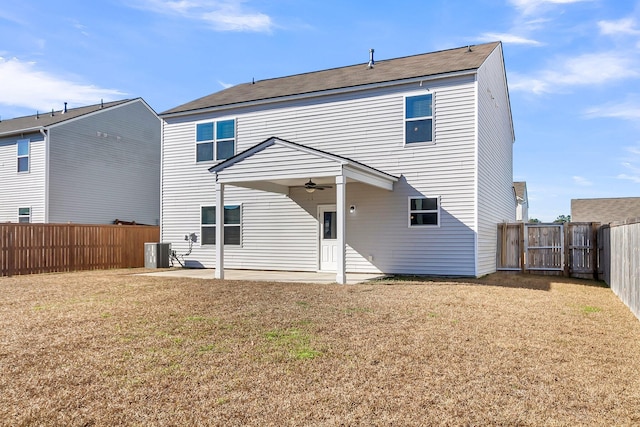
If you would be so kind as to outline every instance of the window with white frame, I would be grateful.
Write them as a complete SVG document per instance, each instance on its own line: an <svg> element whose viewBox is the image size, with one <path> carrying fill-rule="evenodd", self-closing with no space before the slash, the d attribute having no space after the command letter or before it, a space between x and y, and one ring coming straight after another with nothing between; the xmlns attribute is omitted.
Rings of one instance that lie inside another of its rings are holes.
<svg viewBox="0 0 640 427"><path fill-rule="evenodd" d="M196 124L196 162L212 161L214 160L218 161L227 159L231 157L235 154L235 119L216 121Z"/></svg>
<svg viewBox="0 0 640 427"><path fill-rule="evenodd" d="M433 125L432 102L432 94L425 94L416 96L409 96L405 98L405 144L433 142Z"/></svg>
<svg viewBox="0 0 640 427"><path fill-rule="evenodd" d="M30 143L30 139L22 139L17 141L17 172L29 172Z"/></svg>
<svg viewBox="0 0 640 427"><path fill-rule="evenodd" d="M30 223L31 221L31 208L29 207L20 207L22 208L18 208L18 222L21 223Z"/></svg>
<svg viewBox="0 0 640 427"><path fill-rule="evenodd" d="M241 222L242 210L241 205L225 205L224 210L224 245L241 245ZM216 245L216 206L203 206L201 209L201 245Z"/></svg>
<svg viewBox="0 0 640 427"><path fill-rule="evenodd" d="M439 220L440 214L440 197L423 197L421 198L409 198L409 227L428 226L439 226L440 222Z"/></svg>

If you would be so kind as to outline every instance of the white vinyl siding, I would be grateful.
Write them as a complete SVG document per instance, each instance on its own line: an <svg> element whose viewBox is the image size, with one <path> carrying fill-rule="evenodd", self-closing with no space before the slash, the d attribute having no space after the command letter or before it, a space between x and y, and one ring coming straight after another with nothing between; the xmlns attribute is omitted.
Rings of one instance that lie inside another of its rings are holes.
<svg viewBox="0 0 640 427"><path fill-rule="evenodd" d="M42 133L26 134L22 137L12 137L0 138L0 188L0 222L18 222L18 209L22 207L30 207L31 222L40 223L45 222L45 164L46 148ZM17 173L17 139L29 139L29 173Z"/></svg>
<svg viewBox="0 0 640 427"><path fill-rule="evenodd" d="M477 276L495 272L496 264L497 224L504 221L509 222L515 221L516 209L516 202L513 190L513 167L512 156L513 134L508 93L504 73L502 53L500 49L496 49L488 58L478 71L478 134L479 138L478 149L478 267Z"/></svg>
<svg viewBox="0 0 640 427"><path fill-rule="evenodd" d="M49 180L49 222L67 222L96 224L111 223L116 219L154 225L160 221L160 121L139 99L135 101L52 127L49 132L50 143Z"/></svg>
<svg viewBox="0 0 640 427"><path fill-rule="evenodd" d="M451 275L475 275L475 269L475 121L476 113L473 75L430 82L433 95L435 145L404 145L404 96L426 93L418 83L352 94L296 101L280 105L221 112L220 118L232 114L237 118L237 152L241 152L273 136L349 158L402 178L391 192L358 183L347 183L347 205L357 205L355 214L347 214L347 271ZM225 249L225 267L237 268L315 271L318 267L318 224L316 216L318 204L335 204L335 188L308 194L301 188L292 188L288 196L226 185L225 204L243 203L243 247ZM163 152L163 216L162 241L169 242L179 250L185 235L199 228L198 206L215 203L215 177L207 170L208 165L195 165L182 147L195 140L194 122L218 119L214 113L199 116L166 119ZM237 174L238 179L250 180L251 169L268 165L278 177L284 177L293 170L304 172L305 155L300 153L300 159L281 156L275 148L260 158L248 158L226 175ZM407 199L437 193L441 202L440 227L407 228ZM213 248L195 248L189 259L193 266L214 267L215 255ZM308 170L299 185L333 164L319 162Z"/></svg>

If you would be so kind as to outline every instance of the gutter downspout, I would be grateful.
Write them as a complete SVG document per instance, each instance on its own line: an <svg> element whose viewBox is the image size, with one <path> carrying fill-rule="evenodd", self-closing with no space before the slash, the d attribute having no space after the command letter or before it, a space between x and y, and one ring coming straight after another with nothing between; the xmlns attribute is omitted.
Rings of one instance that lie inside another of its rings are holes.
<svg viewBox="0 0 640 427"><path fill-rule="evenodd" d="M44 136L45 151L44 174L44 223L49 223L49 185L50 153L50 147L49 134L44 128L40 128L40 133Z"/></svg>

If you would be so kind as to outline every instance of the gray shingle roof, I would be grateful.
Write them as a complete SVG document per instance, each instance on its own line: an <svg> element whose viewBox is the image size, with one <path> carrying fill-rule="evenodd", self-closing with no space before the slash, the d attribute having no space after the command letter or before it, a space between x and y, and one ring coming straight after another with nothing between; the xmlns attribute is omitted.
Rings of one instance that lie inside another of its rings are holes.
<svg viewBox="0 0 640 427"><path fill-rule="evenodd" d="M161 115L193 111L247 102L265 100L291 95L310 94L323 91L416 78L477 69L481 66L491 52L500 45L500 41L484 44L447 50L387 60L375 61L375 68L369 69L366 64L361 64L259 81L237 85L184 104L161 113Z"/></svg>
<svg viewBox="0 0 640 427"><path fill-rule="evenodd" d="M574 222L597 222L605 224L614 222L623 221L630 219L640 218L640 197L630 197L626 198L604 198L582 199L571 199L571 220Z"/></svg>
<svg viewBox="0 0 640 427"><path fill-rule="evenodd" d="M0 121L0 135L4 135L23 132L53 125L84 115L103 109L105 109L131 101L130 99L116 101L75 108L69 108L65 114L61 110L52 112L44 112L37 114Z"/></svg>

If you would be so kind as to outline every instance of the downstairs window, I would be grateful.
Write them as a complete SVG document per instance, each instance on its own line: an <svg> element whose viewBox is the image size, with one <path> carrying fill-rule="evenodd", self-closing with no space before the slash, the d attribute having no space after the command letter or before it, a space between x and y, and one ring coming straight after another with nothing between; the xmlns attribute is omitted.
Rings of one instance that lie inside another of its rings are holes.
<svg viewBox="0 0 640 427"><path fill-rule="evenodd" d="M430 226L439 226L440 206L440 202L439 197L426 197L422 198L409 198L409 227Z"/></svg>
<svg viewBox="0 0 640 427"><path fill-rule="evenodd" d="M224 210L224 245L241 245L241 214L242 212L241 205L225 205ZM201 245L216 245L216 206L203 206L201 209Z"/></svg>

